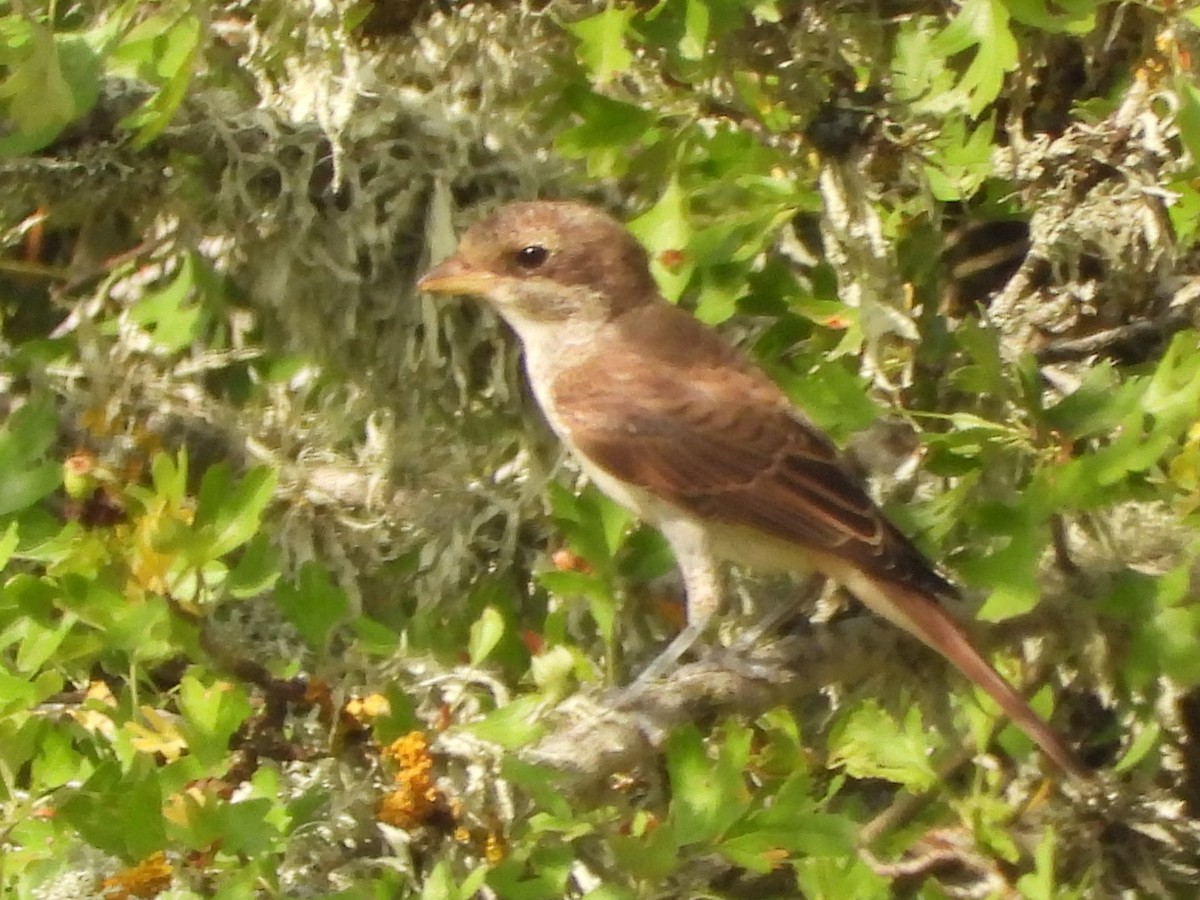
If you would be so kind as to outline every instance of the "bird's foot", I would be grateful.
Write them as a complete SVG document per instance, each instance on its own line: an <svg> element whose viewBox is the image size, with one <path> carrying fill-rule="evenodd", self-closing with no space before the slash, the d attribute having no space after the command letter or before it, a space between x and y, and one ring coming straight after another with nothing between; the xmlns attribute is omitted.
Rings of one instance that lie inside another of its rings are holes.
<svg viewBox="0 0 1200 900"><path fill-rule="evenodd" d="M755 661L750 654L751 645L742 641L738 641L729 646L719 645L705 646L703 656L704 661L741 679L774 682L778 680L779 668L777 664L768 664Z"/></svg>
<svg viewBox="0 0 1200 900"><path fill-rule="evenodd" d="M677 666L680 660L698 641L705 632L707 622L695 622L687 625L671 642L639 675L631 687L643 688L661 679Z"/></svg>

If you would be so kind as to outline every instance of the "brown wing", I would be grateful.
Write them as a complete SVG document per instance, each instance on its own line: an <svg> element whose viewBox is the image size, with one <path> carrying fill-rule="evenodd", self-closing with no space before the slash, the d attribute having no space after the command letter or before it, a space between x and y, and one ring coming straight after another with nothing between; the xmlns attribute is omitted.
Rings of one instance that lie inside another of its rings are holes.
<svg viewBox="0 0 1200 900"><path fill-rule="evenodd" d="M620 355L607 354L603 365L588 361L559 375L554 386L555 406L578 448L604 470L710 520L748 526L851 561L868 572L936 595L955 591L903 534L890 523L843 465L833 443L799 413L764 375L729 355L717 366L693 366L687 371L641 353Z"/></svg>

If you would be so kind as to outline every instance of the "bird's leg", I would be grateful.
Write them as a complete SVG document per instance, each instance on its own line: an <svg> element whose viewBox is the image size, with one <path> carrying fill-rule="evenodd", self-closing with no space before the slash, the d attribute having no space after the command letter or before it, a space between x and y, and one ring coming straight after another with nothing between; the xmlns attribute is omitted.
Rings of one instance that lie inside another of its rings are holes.
<svg viewBox="0 0 1200 900"><path fill-rule="evenodd" d="M635 684L639 686L647 685L664 677L704 634L711 619L700 621L690 621L668 645L637 677Z"/></svg>
<svg viewBox="0 0 1200 900"><path fill-rule="evenodd" d="M807 576L798 588L798 596L794 602L779 603L765 615L741 631L729 647L717 649L719 666L744 678L765 681L774 681L778 679L779 673L777 665L764 665L747 658L753 649L778 630L781 624L796 616L798 608L808 606L820 596L828 580L824 575L814 572Z"/></svg>
<svg viewBox="0 0 1200 900"><path fill-rule="evenodd" d="M686 594L687 625L638 677L635 684L643 686L659 679L668 673L708 630L721 606L721 581L719 569L710 549L703 527L692 521L681 519L663 523L660 527L672 548L683 577Z"/></svg>

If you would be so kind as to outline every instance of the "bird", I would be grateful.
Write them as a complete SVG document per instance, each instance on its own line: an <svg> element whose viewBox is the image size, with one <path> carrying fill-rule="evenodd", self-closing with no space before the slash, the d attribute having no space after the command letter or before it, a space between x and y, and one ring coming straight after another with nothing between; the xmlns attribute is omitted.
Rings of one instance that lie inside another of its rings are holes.
<svg viewBox="0 0 1200 900"><path fill-rule="evenodd" d="M419 278L418 289L434 294L475 296L492 305L522 344L525 371L532 393L553 430L597 488L661 532L673 551L686 591L687 627L673 643L676 658L707 628L722 604L721 565L727 562L765 571L813 571L837 583L866 606L939 653L989 695L1057 767L1084 781L1091 775L1062 740L973 645L966 630L943 602L957 591L917 547L881 511L834 444L757 365L714 330L662 296L651 273L647 251L620 222L598 207L568 199L508 202L466 229L455 252Z"/></svg>

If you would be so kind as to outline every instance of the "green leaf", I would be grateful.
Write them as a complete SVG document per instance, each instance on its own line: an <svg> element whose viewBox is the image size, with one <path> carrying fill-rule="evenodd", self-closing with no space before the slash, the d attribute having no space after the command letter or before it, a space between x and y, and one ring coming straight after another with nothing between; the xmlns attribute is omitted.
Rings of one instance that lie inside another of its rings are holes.
<svg viewBox="0 0 1200 900"><path fill-rule="evenodd" d="M704 59L708 47L710 18L709 8L705 0L685 0L684 34L679 43L679 53L685 59L697 61Z"/></svg>
<svg viewBox="0 0 1200 900"><path fill-rule="evenodd" d="M258 796L235 802L213 799L203 804L192 804L187 820L186 841L193 846L205 846L218 841L225 852L252 857L275 851L281 843L284 808L272 798ZM268 770L260 768L253 779L257 783ZM240 893L233 896L244 897L253 894Z"/></svg>
<svg viewBox="0 0 1200 900"><path fill-rule="evenodd" d="M185 254L182 259L179 268L168 284L160 289L147 291L138 302L131 307L128 313L131 320L145 327L153 340L165 353L171 354L183 349L191 344L197 336L203 309L194 302L195 286L194 260L191 254Z"/></svg>
<svg viewBox="0 0 1200 900"><path fill-rule="evenodd" d="M1095 0L1055 0L1054 6L1064 11L1059 15L1054 14L1044 0L1003 0L1014 20L1039 30L1054 33L1066 33L1081 36L1091 33L1096 25L1096 14L1101 4Z"/></svg>
<svg viewBox="0 0 1200 900"><path fill-rule="evenodd" d="M124 773L115 760L108 760L99 765L91 777L57 807L58 816L94 847L122 858L131 863L143 859L166 845L165 820L162 815L163 793L157 772L140 769Z"/></svg>
<svg viewBox="0 0 1200 900"><path fill-rule="evenodd" d="M104 633L104 641L106 649L130 654L134 658L149 663L179 653L178 635L173 633L173 621L169 605L164 598L151 598L141 603L124 603L114 608ZM93 593L105 593L101 588Z"/></svg>
<svg viewBox="0 0 1200 900"><path fill-rule="evenodd" d="M1158 674L1168 676L1189 690L1200 683L1200 655L1194 651L1200 640L1200 607L1192 605L1162 609L1155 617L1150 627L1139 630L1130 654L1151 648L1156 663L1154 667Z"/></svg>
<svg viewBox="0 0 1200 900"><path fill-rule="evenodd" d="M1176 334L1152 375L1142 400L1142 408L1156 419L1155 427L1170 429L1174 432L1195 421L1196 411L1200 406L1200 334L1190 330Z"/></svg>
<svg viewBox="0 0 1200 900"><path fill-rule="evenodd" d="M535 806L553 816L565 819L572 815L572 809L565 796L560 782L563 777L562 773L554 769L538 766L512 755L505 755L500 762L501 774L504 779L519 787L533 799Z"/></svg>
<svg viewBox="0 0 1200 900"><path fill-rule="evenodd" d="M251 713L251 706L243 688L235 684L222 681L206 684L193 674L186 674L181 681L179 693L180 709L186 726L183 730L191 753L200 765L207 767L228 766L230 754L229 740Z"/></svg>
<svg viewBox="0 0 1200 900"><path fill-rule="evenodd" d="M1133 769L1157 746L1161 737L1161 726L1156 722L1151 722L1142 726L1136 733L1127 750L1110 769L1114 775L1120 775Z"/></svg>
<svg viewBox="0 0 1200 900"><path fill-rule="evenodd" d="M28 469L8 470L0 469L0 515L4 515L27 508L56 490L62 483L62 466L48 461Z"/></svg>
<svg viewBox="0 0 1200 900"><path fill-rule="evenodd" d="M975 53L968 68L956 85L956 91L966 96L968 113L974 117L999 96L1005 73L1015 68L1018 61L1018 46L1009 24L1009 13L1001 0L965 0L957 16L931 42L930 51L938 57L949 57L974 47Z"/></svg>
<svg viewBox="0 0 1200 900"><path fill-rule="evenodd" d="M849 853L843 856L816 856L794 860L792 864L796 871L796 881L803 897L824 898L853 898L857 900L892 900L896 895L892 880L874 872L863 860L860 854ZM937 894L923 892L923 896L934 898Z"/></svg>
<svg viewBox="0 0 1200 900"><path fill-rule="evenodd" d="M187 492L188 459L186 447L181 447L174 461L167 453L158 453L151 463L152 483L156 494L164 498L170 506L177 507L181 505Z"/></svg>
<svg viewBox="0 0 1200 900"><path fill-rule="evenodd" d="M194 530L203 532L208 541L208 551L213 558L221 556L249 541L261 526L261 516L274 491L278 475L276 470L263 466L257 467L248 472L239 483L234 484L228 464L220 463L206 470L197 497L197 505L193 526Z"/></svg>
<svg viewBox="0 0 1200 900"><path fill-rule="evenodd" d="M680 847L672 828L658 827L631 834L613 834L607 839L620 869L636 878L660 885L680 866Z"/></svg>
<svg viewBox="0 0 1200 900"><path fill-rule="evenodd" d="M892 57L892 80L898 99L912 103L918 108L945 114L957 104L951 93L954 81L953 74L947 70L943 54L935 54L931 48L935 38L933 17L915 16L901 23L895 41L895 50Z"/></svg>
<svg viewBox="0 0 1200 900"><path fill-rule="evenodd" d="M189 11L179 15L159 14L149 16L133 28L110 56L110 67L113 73L143 79L159 88L145 103L122 121L124 127L138 130L133 142L136 149L144 147L166 128L184 97L192 76L201 41L205 35L198 17Z"/></svg>
<svg viewBox="0 0 1200 900"><path fill-rule="evenodd" d="M58 425L58 416L51 404L38 398L29 401L12 413L0 432L0 515L5 515L28 508L58 488L62 482L62 466L58 463L42 460L55 438Z"/></svg>
<svg viewBox="0 0 1200 900"><path fill-rule="evenodd" d="M815 808L817 801L811 794L813 785L805 772L785 780L767 805L754 811L734 828L730 840L743 840L743 850L757 843L763 847L784 848L795 854L841 856L852 853L857 837L858 827L849 817L821 812ZM757 833L766 836L757 840L751 836Z"/></svg>
<svg viewBox="0 0 1200 900"><path fill-rule="evenodd" d="M43 701L62 689L62 679L57 673L43 672L33 679L14 675L0 668L0 715L7 715L14 712L28 709ZM4 748L0 745L0 760L8 761L10 757ZM19 769L19 765L10 766L10 770Z"/></svg>
<svg viewBox="0 0 1200 900"><path fill-rule="evenodd" d="M42 790L58 788L71 782L85 780L94 770L92 764L74 748L71 734L65 730L48 729L39 743L37 754L32 763L33 780Z"/></svg>
<svg viewBox="0 0 1200 900"><path fill-rule="evenodd" d="M941 132L933 142L933 151L925 168L931 191L937 200L952 202L969 198L975 194L994 170L992 156L994 129L994 117L989 117L972 131L963 118L953 118L944 123Z"/></svg>
<svg viewBox="0 0 1200 900"><path fill-rule="evenodd" d="M1048 827L1044 831L1035 851L1035 871L1020 877L1017 882L1021 897L1025 900L1060 900L1065 896L1056 885L1055 875L1054 854L1056 839L1053 827Z"/></svg>
<svg viewBox="0 0 1200 900"><path fill-rule="evenodd" d="M1178 127L1180 139L1191 155L1193 166L1200 164L1200 90L1191 80L1181 75L1176 81L1176 91L1179 101L1179 109L1176 115L1176 123Z"/></svg>
<svg viewBox="0 0 1200 900"><path fill-rule="evenodd" d="M1146 388L1146 378L1129 378L1122 382L1112 364L1098 361L1084 372L1081 385L1045 411L1044 418L1051 427L1073 438L1079 438L1107 433L1116 427L1137 409Z"/></svg>
<svg viewBox="0 0 1200 900"><path fill-rule="evenodd" d="M350 626L354 633L360 649L364 652L371 655L389 657L399 652L402 646L402 638L400 634L383 624L364 616L360 616L351 621Z"/></svg>
<svg viewBox="0 0 1200 900"><path fill-rule="evenodd" d="M1049 526L1031 510L1014 509L1011 514L1007 545L959 565L958 572L969 585L990 591L988 597L976 616L985 621L1002 621L1028 612L1035 607L1039 599L1038 567L1042 553L1049 540Z"/></svg>
<svg viewBox="0 0 1200 900"><path fill-rule="evenodd" d="M652 271L663 295L672 302L677 301L690 281L696 266L696 258L687 250L692 233L688 214L686 197L678 179L672 177L654 205L642 215L628 223L628 227L649 250ZM663 263L664 254L670 265Z"/></svg>
<svg viewBox="0 0 1200 900"><path fill-rule="evenodd" d="M1192 246L1200 233L1200 187L1187 178L1179 178L1168 182L1165 186L1176 196L1175 202L1166 209L1176 236L1176 243L1181 246ZM1188 128L1198 149L1200 147L1200 99L1192 98L1195 104L1194 123ZM1200 160L1194 149L1193 157Z"/></svg>
<svg viewBox="0 0 1200 900"><path fill-rule="evenodd" d="M731 273L726 270L714 268L702 268L700 290L696 300L695 317L704 323L712 325L719 324L731 318L737 311L737 302L746 292L747 287L744 279L740 273Z"/></svg>
<svg viewBox="0 0 1200 900"><path fill-rule="evenodd" d="M437 862L424 881L420 895L420 900L463 900L455 883L452 871L448 860L442 859Z"/></svg>
<svg viewBox="0 0 1200 900"><path fill-rule="evenodd" d="M633 515L626 508L597 490L596 505L608 557L613 558L625 543L633 520Z"/></svg>
<svg viewBox="0 0 1200 900"><path fill-rule="evenodd" d="M671 783L670 821L674 838L680 845L713 841L745 813L749 803L749 796L743 780L749 757L751 732L743 726L729 721L717 743L716 760L710 757L703 738L698 729L689 726L678 730L671 735L666 748L667 767Z"/></svg>
<svg viewBox="0 0 1200 900"><path fill-rule="evenodd" d="M745 828L744 832L721 841L718 850L736 864L764 874L778 867L782 850L789 855L810 856L814 855L842 857L853 854L857 827L848 817L810 811L794 815L787 821L782 821L770 826L757 825Z"/></svg>
<svg viewBox="0 0 1200 900"><path fill-rule="evenodd" d="M567 30L575 36L580 43L576 53L595 81L603 84L627 70L634 59L626 44L625 37L636 11L632 4L622 5L610 2L604 11L575 23L566 25Z"/></svg>
<svg viewBox="0 0 1200 900"><path fill-rule="evenodd" d="M485 716L480 720L463 727L480 739L494 743L508 750L518 749L539 738L546 730L536 717L542 705L541 698L535 695L528 695L519 698Z"/></svg>
<svg viewBox="0 0 1200 900"><path fill-rule="evenodd" d="M15 662L18 671L32 674L38 671L55 653L66 638L77 620L75 616L68 614L51 625L32 620L26 620L18 625L21 638Z"/></svg>
<svg viewBox="0 0 1200 900"><path fill-rule="evenodd" d="M631 514L599 491L594 485L590 485L577 496L561 485L554 484L549 487L549 496L556 523L567 539L571 549L589 563L604 582L611 576L613 558L625 541L632 518Z"/></svg>
<svg viewBox="0 0 1200 900"><path fill-rule="evenodd" d="M10 414L7 421L0 430L0 470L18 467L42 458L55 439L58 426L58 415L51 403L39 397L29 401Z"/></svg>
<svg viewBox="0 0 1200 900"><path fill-rule="evenodd" d="M0 538L0 570L4 569L17 546L19 542L18 531L18 527L16 522L12 522Z"/></svg>
<svg viewBox="0 0 1200 900"><path fill-rule="evenodd" d="M782 370L771 366L772 376L789 397L820 427L837 440L842 441L851 434L866 428L879 417L880 410L870 398L864 381L858 373L850 371L841 360L828 361L817 359L810 368Z"/></svg>
<svg viewBox="0 0 1200 900"><path fill-rule="evenodd" d="M349 599L341 588L333 584L326 568L313 561L307 561L301 566L294 584L286 581L280 583L275 590L276 601L284 615L297 629L308 644L315 649L321 650L325 647L332 629L348 615L350 607Z"/></svg>
<svg viewBox="0 0 1200 900"><path fill-rule="evenodd" d="M578 120L578 124L559 133L554 140L555 149L563 156L573 159L586 159L588 174L593 177L610 177L627 171L635 148L654 143L659 134L654 128L657 119L654 114L633 104L605 97L584 86L575 84L564 87L554 107L571 120Z"/></svg>
<svg viewBox="0 0 1200 900"><path fill-rule="evenodd" d="M9 75L0 85L0 101L6 100L7 117L16 127L15 132L0 139L0 156L13 156L34 152L52 142L68 124L87 113L95 103L99 90L99 63L95 54L84 39L77 35L64 34L56 35L43 26L31 23L28 41L15 51L19 58L7 60Z"/></svg>
<svg viewBox="0 0 1200 900"><path fill-rule="evenodd" d="M604 885L589 891L583 896L583 900L635 900L639 896L631 890L611 885Z"/></svg>
<svg viewBox="0 0 1200 900"><path fill-rule="evenodd" d="M931 763L929 750L937 737L925 731L918 707L911 708L901 724L872 700L857 707L839 723L831 737L830 765L845 768L848 774L857 778L881 778L901 784L918 791L927 790L937 783L938 776Z"/></svg>
<svg viewBox="0 0 1200 900"><path fill-rule="evenodd" d="M236 565L230 573L226 585L231 596L241 599L255 596L265 592L276 582L281 575L279 564L279 554L266 534L260 533L253 536L246 545Z"/></svg>
<svg viewBox="0 0 1200 900"><path fill-rule="evenodd" d="M506 625L503 615L493 606L488 606L470 628L469 649L469 658L472 665L479 665L491 654L505 633Z"/></svg>

